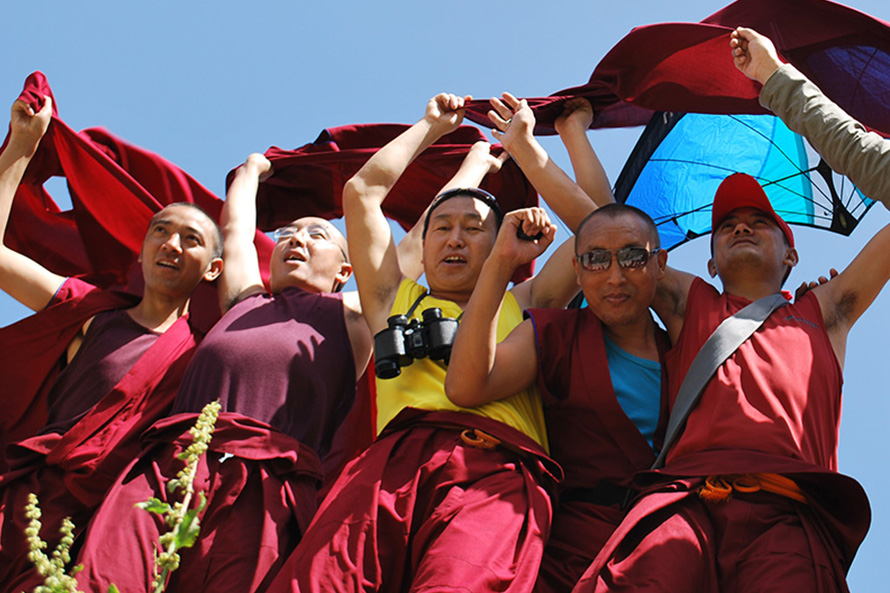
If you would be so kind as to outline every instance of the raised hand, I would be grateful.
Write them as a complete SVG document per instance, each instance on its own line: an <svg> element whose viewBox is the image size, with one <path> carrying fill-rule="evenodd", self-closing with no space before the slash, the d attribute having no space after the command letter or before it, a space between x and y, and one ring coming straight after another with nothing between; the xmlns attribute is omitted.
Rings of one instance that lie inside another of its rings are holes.
<svg viewBox="0 0 890 593"><path fill-rule="evenodd" d="M471 148L465 160L470 160L478 162L487 167L486 175L499 172L505 161L510 158L509 152L503 151L497 156L491 153L491 144L485 141L477 141Z"/></svg>
<svg viewBox="0 0 890 593"><path fill-rule="evenodd" d="M547 214L542 208L532 207L513 211L507 214L504 219L491 255L503 260L506 267L513 266L512 269L530 262L542 254L554 240L556 227L550 220ZM535 237L540 234L540 237L535 239L521 238L519 230L527 237Z"/></svg>
<svg viewBox="0 0 890 593"><path fill-rule="evenodd" d="M593 121L594 113L591 103L586 99L582 97L574 97L564 102L564 109L561 115L555 120L555 128L558 134L562 136L573 131L581 131L586 133Z"/></svg>
<svg viewBox="0 0 890 593"><path fill-rule="evenodd" d="M245 170L257 176L259 181L262 182L271 177L274 173L271 163L262 153L251 153L248 157L244 165Z"/></svg>
<svg viewBox="0 0 890 593"><path fill-rule="evenodd" d="M16 100L11 107L10 128L10 146L20 151L27 157L32 157L48 127L52 116L52 99L46 95L42 108L36 114L31 106L21 100Z"/></svg>
<svg viewBox="0 0 890 593"><path fill-rule="evenodd" d="M731 33L730 46L735 66L746 76L763 84L769 79L773 72L781 66L775 46L770 39L749 28L739 27Z"/></svg>
<svg viewBox="0 0 890 593"><path fill-rule="evenodd" d="M795 292L795 302L801 298L809 291L819 286L827 283L838 275L838 271L834 268L831 268L829 272L829 279L824 276L820 276L817 281L802 282Z"/></svg>
<svg viewBox="0 0 890 593"><path fill-rule="evenodd" d="M471 96L461 97L457 95L446 93L442 93L429 100L424 117L433 127L437 128L437 133L441 135L447 134L455 129L462 123L465 112L465 101L470 100Z"/></svg>
<svg viewBox="0 0 890 593"><path fill-rule="evenodd" d="M521 100L509 93L504 92L501 99L493 98L489 101L493 109L488 112L489 119L497 126L492 132L493 136L504 145L505 149L511 153L518 143L532 139L536 122L534 114L525 99Z"/></svg>

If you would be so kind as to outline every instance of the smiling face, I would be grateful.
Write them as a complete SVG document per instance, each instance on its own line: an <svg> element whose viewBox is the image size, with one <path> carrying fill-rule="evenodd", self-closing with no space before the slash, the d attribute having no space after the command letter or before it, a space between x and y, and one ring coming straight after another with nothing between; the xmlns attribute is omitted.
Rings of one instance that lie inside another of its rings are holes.
<svg viewBox="0 0 890 593"><path fill-rule="evenodd" d="M727 276L740 272L756 272L771 280L776 280L780 287L791 268L797 261L796 251L790 246L782 230L770 215L754 208L744 207L732 211L713 229L712 240L712 257L708 264L711 274L720 276L726 282Z"/></svg>
<svg viewBox="0 0 890 593"><path fill-rule="evenodd" d="M581 229L576 242L576 252L580 254L595 249L611 250L613 254L608 270L590 271L583 268L577 260L573 260L578 280L590 308L606 326L626 325L636 323L647 323L649 316L648 309L654 297L658 280L663 276L666 263L666 253L662 250L651 256L646 264L639 268L624 268L620 266L614 254L619 249L630 247L641 247L650 252L659 245L650 227L633 212L624 212L615 216L599 216L591 218Z"/></svg>
<svg viewBox="0 0 890 593"><path fill-rule="evenodd" d="M296 286L311 292L330 292L339 290L351 275L352 269L346 258L346 242L344 237L329 221L314 217L307 217L296 220L278 231L283 231L272 252L270 267L270 286L272 293L277 293L289 286Z"/></svg>
<svg viewBox="0 0 890 593"><path fill-rule="evenodd" d="M218 237L214 223L204 212L196 208L182 205L171 205L156 214L151 221L142 246L140 257L146 289L177 298L187 298L202 280L212 281L222 270L222 260L214 254L219 250Z"/></svg>
<svg viewBox="0 0 890 593"><path fill-rule="evenodd" d="M423 259L424 271L432 294L440 298L446 298L460 302L466 301L474 288L480 271L494 244L497 233L494 213L482 202L470 197L455 197L444 202L433 211L423 246Z"/></svg>

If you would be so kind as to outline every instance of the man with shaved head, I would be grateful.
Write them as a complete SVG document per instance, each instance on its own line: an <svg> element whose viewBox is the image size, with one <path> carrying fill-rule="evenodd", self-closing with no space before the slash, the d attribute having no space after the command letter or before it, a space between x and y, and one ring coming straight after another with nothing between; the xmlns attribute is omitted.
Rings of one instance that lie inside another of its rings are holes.
<svg viewBox="0 0 890 593"><path fill-rule="evenodd" d="M7 398L30 398L47 408L46 422L38 434L12 444L6 453L10 470L0 477L0 576L4 590L30 590L42 580L28 561L24 509L29 491L38 494L43 511L44 537L52 546L59 540L58 529L64 516L72 516L79 534L114 479L138 451L138 437L150 424L167 413L197 340L187 321L191 294L202 281L212 281L221 273L221 236L215 222L193 204L172 204L153 216L139 255L145 286L141 300L105 292L77 279L58 276L36 262L0 244L0 288L39 314L20 322L23 328L49 328L52 338L47 342L42 371L48 373L37 393L4 393ZM43 106L37 111L19 99L12 107L9 143L0 157L0 237L4 235L15 192L51 120L51 99L45 96Z"/></svg>

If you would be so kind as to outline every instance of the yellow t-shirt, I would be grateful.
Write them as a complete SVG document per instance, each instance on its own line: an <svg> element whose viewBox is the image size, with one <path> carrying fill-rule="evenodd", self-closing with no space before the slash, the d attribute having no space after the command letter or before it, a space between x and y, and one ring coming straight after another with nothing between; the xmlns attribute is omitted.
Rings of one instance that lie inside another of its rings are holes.
<svg viewBox="0 0 890 593"><path fill-rule="evenodd" d="M491 418L504 423L524 433L547 449L547 440L541 398L536 387L497 401L473 408L458 407L448 399L444 391L444 383L447 368L442 361L433 361L428 358L416 359L411 365L402 367L400 376L392 379L377 379L377 434L405 407L437 411L443 410L464 412ZM514 296L508 292L502 305L497 328L497 339L501 342L522 320L522 313ZM418 297L427 290L412 280L404 279L400 286L390 315L406 314ZM424 310L436 307L441 308L443 317L458 318L463 310L454 302L426 296L411 316L419 320Z"/></svg>

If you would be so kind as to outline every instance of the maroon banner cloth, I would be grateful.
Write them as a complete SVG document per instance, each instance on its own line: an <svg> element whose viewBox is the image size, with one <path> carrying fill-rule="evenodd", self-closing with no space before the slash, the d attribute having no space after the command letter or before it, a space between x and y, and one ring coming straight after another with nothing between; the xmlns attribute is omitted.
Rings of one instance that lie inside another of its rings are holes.
<svg viewBox="0 0 890 593"><path fill-rule="evenodd" d="M26 173L15 196L4 243L12 249L33 259L53 272L65 276L81 275L102 288L120 288L141 296L142 286L141 268L135 264L151 216L168 204L176 202L196 203L218 220L222 205L219 198L175 165L155 154L129 144L98 127L76 133L58 117L58 105L45 76L36 71L27 78L20 98L37 110L47 95L53 98L53 119ZM215 286L202 284L192 299L192 323L205 332L220 317ZM63 212L42 185L52 176L64 176L67 181L73 210ZM267 280L272 241L258 232L256 241L263 278Z"/></svg>
<svg viewBox="0 0 890 593"><path fill-rule="evenodd" d="M402 124L361 124L324 129L315 141L292 151L272 146L264 155L273 163L274 175L260 185L257 197L257 225L261 230L270 231L303 216L316 216L328 219L342 217L342 187L377 150L410 127ZM415 159L398 181L383 204L384 213L407 230L414 226L430 201L456 172L474 142L487 140L480 130L471 126L462 126L435 143ZM537 193L513 161L507 161L499 173L487 175L481 186L496 196L503 212L538 205ZM529 265L519 270L513 279L520 280L530 277L532 269ZM232 182L234 170L227 176L227 185Z"/></svg>
<svg viewBox="0 0 890 593"><path fill-rule="evenodd" d="M855 80L850 64L827 50L849 46L860 46L890 53L890 24L858 11L826 0L739 0L698 23L663 23L635 28L615 45L596 67L587 84L558 91L549 96L527 99L537 115L536 134L555 134L553 124L562 111L562 103L569 98L582 95L592 103L595 113L591 128L636 126L645 124L655 111L766 114L757 101L760 85L748 79L734 67L729 48L729 35L736 26L751 27L772 38L782 56L803 72L831 98L868 127L884 135L890 135L890 114L880 94L861 92L861 87L871 88L871 81ZM490 128L488 101L474 100L469 103L467 118ZM863 60L872 54L866 51Z"/></svg>

